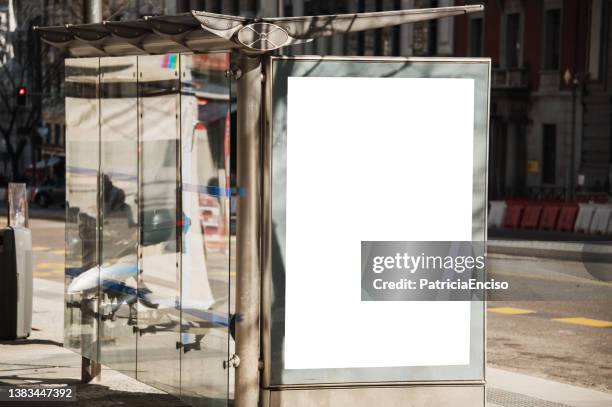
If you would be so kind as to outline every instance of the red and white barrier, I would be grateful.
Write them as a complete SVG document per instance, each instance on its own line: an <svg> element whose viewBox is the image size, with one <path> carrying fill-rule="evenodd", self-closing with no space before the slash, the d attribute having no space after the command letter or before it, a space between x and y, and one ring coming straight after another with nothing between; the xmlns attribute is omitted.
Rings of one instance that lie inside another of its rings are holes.
<svg viewBox="0 0 612 407"><path fill-rule="evenodd" d="M589 233L592 220L595 213L596 205L591 203L578 203L579 207L578 212L574 226L574 232Z"/></svg>
<svg viewBox="0 0 612 407"><path fill-rule="evenodd" d="M503 221L507 205L505 201L490 201L490 207L488 215L488 227L493 228L501 228Z"/></svg>
<svg viewBox="0 0 612 407"><path fill-rule="evenodd" d="M606 204L595 204L595 211L591 223L589 230L589 233L594 234L607 234L612 214L612 205Z"/></svg>

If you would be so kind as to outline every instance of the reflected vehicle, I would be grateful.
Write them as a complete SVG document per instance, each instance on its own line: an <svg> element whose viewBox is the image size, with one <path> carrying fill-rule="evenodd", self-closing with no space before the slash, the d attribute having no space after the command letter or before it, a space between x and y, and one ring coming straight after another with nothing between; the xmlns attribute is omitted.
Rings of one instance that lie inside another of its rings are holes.
<svg viewBox="0 0 612 407"><path fill-rule="evenodd" d="M143 215L143 245L152 245L161 242L165 242L169 240L174 232L176 227L175 219L170 209L162 208L145 211Z"/></svg>
<svg viewBox="0 0 612 407"><path fill-rule="evenodd" d="M125 284L137 274L136 255L127 255L111 265L101 266L99 274L97 267L93 267L75 277L68 287L66 293L71 299L68 303L70 307L85 309L93 313L95 312L97 294L99 289L108 294L108 300L100 304L100 319L114 321L119 318L128 318L127 325L137 326L141 335L163 331L171 331L178 326L195 334L195 342L183 346L184 352L201 349L201 342L209 329L223 327L228 328L233 322L233 315L229 320L223 310L228 301L227 297L214 300L204 301L190 300L182 303L182 314L179 310L177 300L171 300L157 295L140 281L138 290L133 288L135 284ZM129 315L120 315L120 311L123 305L127 305L129 309ZM143 306L137 318L136 304Z"/></svg>
<svg viewBox="0 0 612 407"><path fill-rule="evenodd" d="M35 189L34 198L34 202L41 207L47 207L53 204L59 204L63 206L65 203L65 193L66 191L64 178L57 180L48 180L46 181Z"/></svg>

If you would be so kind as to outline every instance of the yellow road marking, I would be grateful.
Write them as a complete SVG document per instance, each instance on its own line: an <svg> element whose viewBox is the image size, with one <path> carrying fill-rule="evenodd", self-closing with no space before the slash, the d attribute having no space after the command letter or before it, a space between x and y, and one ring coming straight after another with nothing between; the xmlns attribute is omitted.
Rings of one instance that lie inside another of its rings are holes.
<svg viewBox="0 0 612 407"><path fill-rule="evenodd" d="M51 269L47 270L37 270L32 274L36 277L40 277L59 276L63 276L64 274L64 270L62 269Z"/></svg>
<svg viewBox="0 0 612 407"><path fill-rule="evenodd" d="M35 277L40 277L59 276L64 275L64 270L62 269L49 269L51 270L40 271L36 271L33 273Z"/></svg>
<svg viewBox="0 0 612 407"><path fill-rule="evenodd" d="M59 269L59 268L63 269L64 265L63 263L38 263L36 267L38 268L45 269Z"/></svg>
<svg viewBox="0 0 612 407"><path fill-rule="evenodd" d="M577 317L571 318L562 318L552 319L555 321L572 324L603 328L608 327L612 327L612 322L608 321L591 319L587 318Z"/></svg>
<svg viewBox="0 0 612 407"><path fill-rule="evenodd" d="M491 307L493 308L488 308L488 311L491 312L502 314L511 315L519 315L535 313L535 311L524 309L509 307Z"/></svg>
<svg viewBox="0 0 612 407"><path fill-rule="evenodd" d="M36 246L31 249L34 251L45 251L50 250L50 248L42 246Z"/></svg>
<svg viewBox="0 0 612 407"><path fill-rule="evenodd" d="M63 250L53 250L49 252L53 254L64 255L65 253L65 251Z"/></svg>

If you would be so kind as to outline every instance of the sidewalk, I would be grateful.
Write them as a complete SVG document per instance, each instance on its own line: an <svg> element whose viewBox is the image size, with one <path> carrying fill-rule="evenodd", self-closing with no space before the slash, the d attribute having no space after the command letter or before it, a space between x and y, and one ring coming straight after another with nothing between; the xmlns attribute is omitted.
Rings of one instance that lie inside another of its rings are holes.
<svg viewBox="0 0 612 407"><path fill-rule="evenodd" d="M63 333L63 284L57 282L35 278L34 282L33 331L28 340L14 341L0 341L0 385L37 384L67 384L76 386L77 402L70 406L103 407L124 406L147 407L156 406L165 407L186 405L178 399L161 391L146 385L111 369L103 367L101 377L88 384L80 384L81 364L81 356L62 347ZM47 402L45 406L66 406L65 402ZM8 405L25 406L25 403L0 403L0 405Z"/></svg>
<svg viewBox="0 0 612 407"><path fill-rule="evenodd" d="M595 391L579 387L494 368L488 367L486 372L487 382L487 407L607 407L612 406L612 394Z"/></svg>
<svg viewBox="0 0 612 407"><path fill-rule="evenodd" d="M551 241L529 240L516 240L494 239L489 238L487 242L487 249L489 254L496 254L527 257L532 257L572 261L585 261L607 263L612 263L612 241Z"/></svg>
<svg viewBox="0 0 612 407"><path fill-rule="evenodd" d="M101 379L88 384L80 384L80 356L61 347L63 332L63 284L42 279L34 279L34 297L33 332L28 340L11 342L5 341L0 342L0 385L12 384L65 383L77 386L77 401L73 406L99 407L128 406L142 407L159 406L187 406L183 402L172 396L137 381L111 369L103 368ZM487 368L487 407L612 407L612 394L604 393L535 377L494 368ZM64 406L65 402L54 404ZM50 402L43 405L55 405Z"/></svg>

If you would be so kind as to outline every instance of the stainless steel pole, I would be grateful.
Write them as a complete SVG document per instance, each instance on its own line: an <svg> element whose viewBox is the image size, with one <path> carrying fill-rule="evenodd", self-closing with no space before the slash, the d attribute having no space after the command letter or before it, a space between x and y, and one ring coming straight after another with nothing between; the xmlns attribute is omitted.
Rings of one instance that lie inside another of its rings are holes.
<svg viewBox="0 0 612 407"><path fill-rule="evenodd" d="M259 395L260 305L259 228L261 115L262 93L262 57L258 55L248 55L240 52L237 88L238 109L237 116L237 183L240 192L237 203L237 244L236 263L237 267L236 288L236 353L240 361L236 369L235 382L235 407L257 407Z"/></svg>
<svg viewBox="0 0 612 407"><path fill-rule="evenodd" d="M81 368L81 383L90 383L92 380L101 376L101 364L82 355ZM84 0L84 17L85 23L94 23L102 21L102 5L101 0ZM96 334L95 341L99 344L97 335L98 331L97 321L94 325ZM82 323L86 323L84 320Z"/></svg>
<svg viewBox="0 0 612 407"><path fill-rule="evenodd" d="M84 0L84 15L86 23L96 23L102 21L102 4L101 0Z"/></svg>

